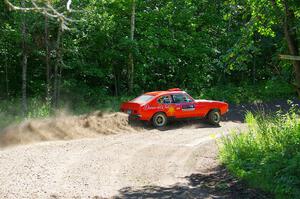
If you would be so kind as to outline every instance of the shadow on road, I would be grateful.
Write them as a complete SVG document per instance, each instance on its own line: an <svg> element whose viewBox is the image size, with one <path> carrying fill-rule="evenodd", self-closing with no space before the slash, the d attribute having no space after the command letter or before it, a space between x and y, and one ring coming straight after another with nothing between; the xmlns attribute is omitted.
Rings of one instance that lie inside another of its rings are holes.
<svg viewBox="0 0 300 199"><path fill-rule="evenodd" d="M295 99L290 100L289 102L286 100L275 100L271 102L261 103L244 104L240 105L229 105L230 109L228 113L223 117L224 121L243 122L244 122L246 113L249 111L253 113L259 113L267 115L268 114L276 113L277 111L281 111L284 113L288 112L292 107L297 106L299 107L300 103L300 100L295 98Z"/></svg>
<svg viewBox="0 0 300 199"><path fill-rule="evenodd" d="M191 119L189 120L174 120L168 121L168 123L165 127L157 128L156 128L149 122L134 120L135 121L130 121L129 124L130 125L134 127L138 127L143 128L147 130L158 129L156 130L164 131L180 129L184 129L193 128L193 129L198 128L218 128L221 126L215 126L210 124L206 121L202 119Z"/></svg>
<svg viewBox="0 0 300 199"><path fill-rule="evenodd" d="M237 180L233 177L229 175L225 168L221 167L217 167L212 170L209 174L193 174L189 176L185 177L188 182L185 184L178 184L171 186L167 187L153 186L147 186L136 189L131 187L126 187L120 190L120 194L114 198L231 198L242 199L267 198L272 198L272 196L262 192L258 190L248 188L246 184Z"/></svg>

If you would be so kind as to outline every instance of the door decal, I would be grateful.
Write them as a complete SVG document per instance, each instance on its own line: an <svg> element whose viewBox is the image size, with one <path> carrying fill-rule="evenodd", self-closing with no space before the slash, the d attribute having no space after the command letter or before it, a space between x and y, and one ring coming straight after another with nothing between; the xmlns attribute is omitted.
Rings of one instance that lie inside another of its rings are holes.
<svg viewBox="0 0 300 199"><path fill-rule="evenodd" d="M183 104L182 106L182 110L185 111L194 111L195 109L195 104Z"/></svg>
<svg viewBox="0 0 300 199"><path fill-rule="evenodd" d="M173 117L175 110L174 106L169 106L168 111L167 111L171 117L172 115Z"/></svg>

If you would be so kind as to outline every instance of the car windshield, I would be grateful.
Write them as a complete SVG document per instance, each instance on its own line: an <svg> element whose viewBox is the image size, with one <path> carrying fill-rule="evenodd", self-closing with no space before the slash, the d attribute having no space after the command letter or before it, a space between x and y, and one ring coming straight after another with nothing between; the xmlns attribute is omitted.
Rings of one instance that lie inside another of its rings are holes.
<svg viewBox="0 0 300 199"><path fill-rule="evenodd" d="M132 100L132 102L143 103L147 102L152 99L153 99L154 96L150 95L142 95Z"/></svg>

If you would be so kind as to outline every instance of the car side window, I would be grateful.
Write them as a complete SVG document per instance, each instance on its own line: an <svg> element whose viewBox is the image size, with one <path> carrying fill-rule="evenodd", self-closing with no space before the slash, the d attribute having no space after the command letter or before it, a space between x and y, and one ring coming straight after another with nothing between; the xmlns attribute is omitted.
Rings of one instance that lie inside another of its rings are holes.
<svg viewBox="0 0 300 199"><path fill-rule="evenodd" d="M168 95L164 96L163 96L158 99L158 103L163 104L170 104L171 102L171 97Z"/></svg>
<svg viewBox="0 0 300 199"><path fill-rule="evenodd" d="M174 103L178 103L191 102L192 101L187 95L183 94L176 94L172 95Z"/></svg>
<svg viewBox="0 0 300 199"><path fill-rule="evenodd" d="M174 103L182 103L186 100L184 100L184 95L182 94L175 94L174 96L173 94L173 99Z"/></svg>

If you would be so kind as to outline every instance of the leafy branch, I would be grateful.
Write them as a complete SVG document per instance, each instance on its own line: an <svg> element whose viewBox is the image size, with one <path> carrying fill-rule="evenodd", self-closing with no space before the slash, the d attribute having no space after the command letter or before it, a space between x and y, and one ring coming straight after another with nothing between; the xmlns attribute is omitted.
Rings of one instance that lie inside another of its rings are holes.
<svg viewBox="0 0 300 199"><path fill-rule="evenodd" d="M32 6L28 7L22 7L14 5L13 3L8 0L4 0L4 1L8 6L10 10L13 10L25 12L30 12L28 11L40 13L51 18L54 18L58 20L61 26L62 31L70 29L69 28L69 24L76 21L66 16L65 12L60 12L52 6L50 2L48 0L38 4L36 0L31 0L31 2ZM72 0L68 0L66 4L66 9L68 14L75 11L71 9Z"/></svg>

